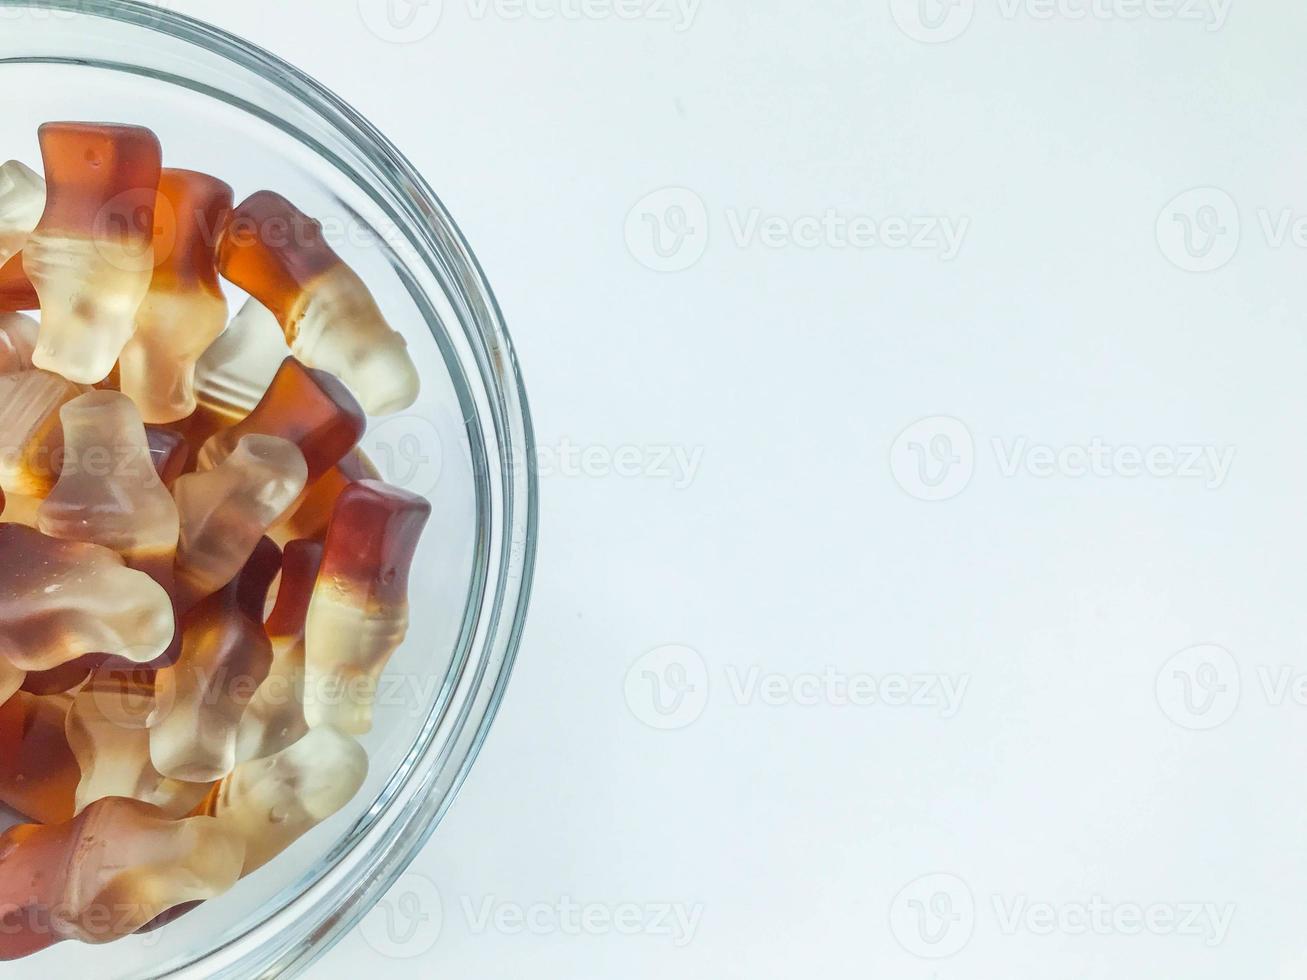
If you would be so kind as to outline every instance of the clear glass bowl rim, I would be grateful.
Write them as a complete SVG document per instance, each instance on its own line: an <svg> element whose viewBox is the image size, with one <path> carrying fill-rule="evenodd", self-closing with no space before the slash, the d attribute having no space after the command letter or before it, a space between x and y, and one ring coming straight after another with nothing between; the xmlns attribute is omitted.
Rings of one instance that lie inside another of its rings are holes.
<svg viewBox="0 0 1307 980"><path fill-rule="evenodd" d="M147 975L151 977L262 978L293 976L303 971L353 927L389 889L429 838L461 787L486 737L504 695L522 635L531 590L538 536L538 497L533 430L525 390L514 349L493 291L459 228L420 173L387 138L338 96L292 65L260 47L189 16L136 0L0 0L0 7L59 11L116 21L201 48L254 74L308 111L371 162L392 196L407 203L405 228L435 278L462 298L460 324L475 361L476 377L482 386L495 443L491 460L477 472L478 511L482 516L486 577L469 601L478 604L476 636L458 683L466 685L461 709L441 747L434 745L434 726L428 726L426 744L415 749L410 767L371 822L369 831L355 839L335 864L266 919L215 949ZM48 59L3 53L0 64Z"/></svg>

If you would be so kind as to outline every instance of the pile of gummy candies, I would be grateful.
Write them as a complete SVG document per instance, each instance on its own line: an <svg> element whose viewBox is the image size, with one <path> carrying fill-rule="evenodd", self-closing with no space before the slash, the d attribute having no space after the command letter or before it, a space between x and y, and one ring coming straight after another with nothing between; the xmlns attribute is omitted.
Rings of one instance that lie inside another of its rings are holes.
<svg viewBox="0 0 1307 980"><path fill-rule="evenodd" d="M321 225L274 192L258 191L236 207L228 185L202 172L163 168L159 140L138 126L56 122L39 128L44 178L16 160L0 165L0 802L28 820L0 835L0 960L26 956L63 940L102 943L130 935L224 892L348 803L362 787L369 760L355 737L371 729L376 680L408 630L408 574L430 507L426 500L382 482L358 446L368 415L407 409L418 395L418 375L403 338L387 324L368 288L325 242ZM230 323L220 276L251 297Z"/></svg>

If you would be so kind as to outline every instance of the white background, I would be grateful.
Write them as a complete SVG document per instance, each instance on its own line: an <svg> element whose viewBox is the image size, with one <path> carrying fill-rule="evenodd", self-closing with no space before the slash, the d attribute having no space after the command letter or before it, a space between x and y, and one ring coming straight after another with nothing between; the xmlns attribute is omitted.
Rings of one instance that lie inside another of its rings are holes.
<svg viewBox="0 0 1307 980"><path fill-rule="evenodd" d="M461 797L407 877L374 914L312 970L313 977L622 978L1299 978L1307 968L1306 709L1282 683L1307 670L1306 240L1291 230L1307 212L1307 8L1290 0L996 0L982 4L876 0L702 0L688 9L628 0L444 1L444 10L359 0L328 4L180 0L174 4L272 49L316 76L380 125L426 174L467 234L500 297L524 367L542 451L542 544L530 624L503 712ZM955 255L934 237L944 227L965 230Z"/></svg>

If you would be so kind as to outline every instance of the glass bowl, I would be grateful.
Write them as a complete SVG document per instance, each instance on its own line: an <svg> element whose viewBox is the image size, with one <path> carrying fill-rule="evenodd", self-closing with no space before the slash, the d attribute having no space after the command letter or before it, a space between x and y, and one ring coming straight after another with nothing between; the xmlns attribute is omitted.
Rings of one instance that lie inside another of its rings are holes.
<svg viewBox="0 0 1307 980"><path fill-rule="evenodd" d="M433 512L412 574L410 632L385 673L372 733L361 740L371 756L369 780L352 804L226 894L157 931L99 947L68 943L2 967L7 978L93 975L109 978L286 976L302 970L363 916L404 869L446 811L478 752L503 694L523 626L535 550L536 496L531 425L514 353L489 285L456 225L419 174L383 136L332 93L273 55L193 19L131 0L0 1L0 84L10 95L0 116L0 159L17 158L39 169L37 126L54 119L128 122L152 127L164 146L164 165L208 171L232 184L238 200L260 188L276 190L322 221L329 241L370 287L391 324L406 336L424 386L417 404L400 415L371 419L363 444L384 478L432 500ZM244 297L231 290L232 313Z"/></svg>

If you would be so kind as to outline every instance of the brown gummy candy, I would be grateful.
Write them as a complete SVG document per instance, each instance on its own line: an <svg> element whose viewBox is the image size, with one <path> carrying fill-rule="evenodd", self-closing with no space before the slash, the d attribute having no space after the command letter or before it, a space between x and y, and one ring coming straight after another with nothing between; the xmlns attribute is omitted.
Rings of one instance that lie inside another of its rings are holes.
<svg viewBox="0 0 1307 980"><path fill-rule="evenodd" d="M363 734L370 730L377 677L406 635L408 624L408 578L420 536L432 509L427 499L377 481L360 481L342 491L326 535L323 561L309 608L306 631L305 716L310 727L332 725L349 734Z"/></svg>
<svg viewBox="0 0 1307 980"><path fill-rule="evenodd" d="M292 515L272 529L271 536L281 544L297 539L323 540L331 517L341 493L351 484L364 480L380 478L376 469L361 450L356 449L311 484Z"/></svg>
<svg viewBox="0 0 1307 980"><path fill-rule="evenodd" d="M19 825L0 835L0 960L26 956L66 939L101 944L132 934L169 909L192 901L209 899L228 891L238 878L244 863L244 845L237 835L210 816L170 820L157 807L132 799L110 798L93 803L73 819L47 826Z"/></svg>
<svg viewBox="0 0 1307 980"><path fill-rule="evenodd" d="M105 658L98 655L88 655L48 670L26 673L21 689L29 693L39 695L50 695L68 692L82 684Z"/></svg>
<svg viewBox="0 0 1307 980"><path fill-rule="evenodd" d="M410 407L419 391L419 378L403 337L389 326L365 284L326 243L321 224L272 191L257 191L236 208L219 245L219 271L276 315L293 354L307 365L328 371L345 381L369 414L384 414Z"/></svg>
<svg viewBox="0 0 1307 980"><path fill-rule="evenodd" d="M268 589L280 569L281 551L270 539L262 538L235 580L188 612L182 620L182 655L176 664L159 671L154 684L159 708L150 725L150 755L155 769L163 775L192 782L211 782L225 776L235 766L237 733L247 705L269 673L274 653L263 625Z"/></svg>
<svg viewBox="0 0 1307 980"><path fill-rule="evenodd" d="M135 329L136 313L149 288L154 264L153 235L156 199L161 167L161 150L155 134L142 127L68 122L41 125L39 133L47 187L46 208L22 251L25 270L41 301L42 317L40 338L33 360L37 366L83 384L95 384L107 377Z"/></svg>
<svg viewBox="0 0 1307 980"><path fill-rule="evenodd" d="M74 814L76 791L81 772L65 736L65 721L71 701L66 695L39 696L20 691L0 705L0 801L28 819L43 823L53 823L69 819Z"/></svg>
<svg viewBox="0 0 1307 980"><path fill-rule="evenodd" d="M102 653L136 663L147 663L162 654L171 643L174 630L172 602L167 592L146 574L127 568L117 554L96 544L59 540L19 524L0 523L0 654L21 670L38 671L53 669L85 655Z"/></svg>
<svg viewBox="0 0 1307 980"><path fill-rule="evenodd" d="M202 471L221 465L244 436L252 434L276 436L294 443L304 456L307 468L307 482L312 483L353 449L366 429L366 417L357 402L341 382L326 372L306 367L293 357L285 359L262 399L244 420L213 435L200 450L197 467Z"/></svg>
<svg viewBox="0 0 1307 980"><path fill-rule="evenodd" d="M265 623L265 630L272 647L272 664L267 677L255 692L242 718L237 739L237 758L239 762L268 757L292 744L308 731L303 712L304 636L308 609L322 561L323 547L319 542L296 540L286 544L283 554L280 582L274 606Z"/></svg>
<svg viewBox="0 0 1307 980"><path fill-rule="evenodd" d="M121 352L121 389L135 400L146 423L167 423L187 418L197 407L194 382L196 361L227 326L227 303L221 291L216 270L215 246L233 204L231 187L203 173L165 168L160 174L154 238L155 264L150 287L136 315L136 331Z"/></svg>
<svg viewBox="0 0 1307 980"><path fill-rule="evenodd" d="M152 464L164 485L170 487L185 471L190 453L190 448L184 436L173 430L156 426L146 426L146 435Z"/></svg>
<svg viewBox="0 0 1307 980"><path fill-rule="evenodd" d="M24 268L21 252L0 266L0 311L7 312L39 310L40 300Z"/></svg>

